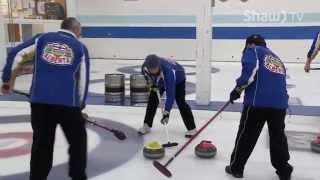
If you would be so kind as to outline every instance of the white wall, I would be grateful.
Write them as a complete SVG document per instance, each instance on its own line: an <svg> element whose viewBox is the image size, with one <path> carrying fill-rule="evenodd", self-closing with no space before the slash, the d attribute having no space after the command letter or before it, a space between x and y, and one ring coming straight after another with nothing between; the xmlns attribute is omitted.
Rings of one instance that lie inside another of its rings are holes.
<svg viewBox="0 0 320 180"><path fill-rule="evenodd" d="M119 39L115 38L107 39L99 39L88 38L81 40L86 44L90 50L91 56L102 58L115 58L119 59L123 58L128 59L142 59L145 55L153 53L163 55L167 57L177 58L185 60L193 60L195 56L195 51L196 45L195 40L168 40L158 39L154 40L146 39L138 39L140 40L132 39Z"/></svg>
<svg viewBox="0 0 320 180"><path fill-rule="evenodd" d="M181 39L175 39L171 40L163 39L115 39L111 38L105 39L87 38L82 40L87 44L92 57L111 58L140 59L150 53L156 53L164 56L177 58L180 59L195 59L195 40ZM96 0L92 1L80 0L77 8L79 16L88 15L109 15L113 16L144 15L192 15L194 16L200 11L196 8L199 4L195 1L171 0L141 0L137 1L111 0ZM108 23L103 22L99 23L83 23L84 26L88 25L93 26L166 26L167 24L151 24L149 25L137 23L129 23L125 24L115 23ZM169 24L171 26L194 26L194 24Z"/></svg>
<svg viewBox="0 0 320 180"><path fill-rule="evenodd" d="M320 0L309 0L305 1L297 0L249 0L245 3L238 0L230 0L223 2L216 0L216 6L214 9L214 27L254 27L303 26L320 26L320 12L317 17L311 15L319 12ZM114 38L88 38L83 40L89 47L92 57L111 58L141 59L150 53L158 53L163 56L172 57L183 60L195 59L195 54L196 45L195 40L189 39L134 39L124 38L120 39ZM77 12L78 16L122 16L127 17L140 15L145 16L170 15L195 16L199 13L198 5L197 1L174 0L139 0L135 1L113 0L79 0L77 6ZM295 62L301 62L305 57L312 39L289 40L277 39L275 40L268 40L269 45L284 61ZM240 39L233 40L213 39L213 52L212 59L220 61L230 61L239 60L243 48L244 40ZM83 26L127 26L131 27L140 26L149 26L190 27L195 26L195 22L167 23L158 22L154 23L128 22L109 22L108 20L99 22L95 21L91 22L87 21L83 22Z"/></svg>
<svg viewBox="0 0 320 180"><path fill-rule="evenodd" d="M199 3L196 1L174 0L135 0L128 1L122 0L78 0L78 5L77 9L78 11L78 15L137 15L142 15L165 14L174 14L174 15L195 13L198 11L193 7L197 7Z"/></svg>
<svg viewBox="0 0 320 180"><path fill-rule="evenodd" d="M5 35L4 37L5 32L4 27L5 27L3 23L1 22L5 22L4 21L3 17L0 16L0 68L2 68L4 64L6 56L5 40Z"/></svg>
<svg viewBox="0 0 320 180"><path fill-rule="evenodd" d="M174 0L128 0L90 0L92 1L84 0L77 0L77 8L78 14L89 14L102 15L100 14L108 15L142 15L165 14L188 14L197 13L197 9L196 9L199 5L198 1ZM255 10L265 12L285 11L306 12L318 12L320 3L318 0L307 0L303 1L299 0L249 0L245 3L239 0L227 0L226 2L222 2L218 0L215 0L215 14L237 14L242 13L248 10Z"/></svg>
<svg viewBox="0 0 320 180"><path fill-rule="evenodd" d="M241 13L247 10L255 10L267 12L282 11L282 10L289 11L298 11L298 12L302 11L307 12L318 12L319 10L319 4L320 2L317 0L303 0L305 1L299 0L248 0L248 1L244 3L239 0L229 0L225 2L222 2L218 0L216 0L216 13L222 14L235 13Z"/></svg>

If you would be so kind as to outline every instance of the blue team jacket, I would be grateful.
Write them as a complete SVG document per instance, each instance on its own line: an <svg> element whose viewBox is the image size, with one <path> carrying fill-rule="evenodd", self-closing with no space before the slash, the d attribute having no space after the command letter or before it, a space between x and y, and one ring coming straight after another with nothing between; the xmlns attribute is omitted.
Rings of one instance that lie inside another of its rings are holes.
<svg viewBox="0 0 320 180"><path fill-rule="evenodd" d="M286 109L288 106L288 97L286 86L286 69L284 65L277 55L275 55L270 49L260 46L255 47L257 48L248 48L244 53L242 59L242 72L240 77L236 80L237 86L245 89L244 105L249 106L262 107L266 107L282 109Z"/></svg>
<svg viewBox="0 0 320 180"><path fill-rule="evenodd" d="M155 85L160 89L164 89L167 97L165 105L165 111L170 112L173 106L175 100L176 86L176 85L185 81L186 79L184 68L174 60L161 58L160 60L161 72L159 76L154 76L150 74L148 70L145 66L145 64L142 65L142 74Z"/></svg>
<svg viewBox="0 0 320 180"><path fill-rule="evenodd" d="M48 33L40 34L12 49L8 55L6 64L3 70L2 81L7 83L10 79L14 62L20 54L27 53L35 50L35 60L32 84L30 89L31 97L30 101L33 103L41 103L53 105L59 105L71 107L77 107L84 108L88 92L89 76L90 63L89 62L89 54L87 49L76 37L72 32L64 30L59 30L61 31Z"/></svg>
<svg viewBox="0 0 320 180"><path fill-rule="evenodd" d="M318 52L320 49L320 33L318 33L316 37L314 39L311 47L307 55L308 58L314 59L318 53Z"/></svg>

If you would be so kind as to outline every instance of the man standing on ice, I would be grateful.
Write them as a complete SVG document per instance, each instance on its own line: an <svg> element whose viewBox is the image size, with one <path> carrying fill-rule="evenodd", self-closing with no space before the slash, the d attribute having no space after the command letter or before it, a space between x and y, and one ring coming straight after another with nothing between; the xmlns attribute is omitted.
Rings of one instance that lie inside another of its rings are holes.
<svg viewBox="0 0 320 180"><path fill-rule="evenodd" d="M230 95L230 101L232 102L240 98L242 91L245 91L244 104L238 132L236 139L235 146L231 156L230 164L225 168L226 172L236 178L243 178L243 172L247 161L252 152L265 123L268 125L270 140L270 154L272 164L281 180L290 180L293 168L288 162L290 158L287 140L285 133L285 122L286 110L288 107L288 96L286 86L286 70L284 65L277 55L267 48L264 38L258 34L254 34L247 38L242 59L242 71L241 75L236 82L236 86Z"/></svg>
<svg viewBox="0 0 320 180"><path fill-rule="evenodd" d="M318 33L316 37L314 39L310 49L307 55L307 58L304 69L305 71L305 72L309 73L310 71L310 67L312 62L316 57L318 53L320 50L320 33Z"/></svg>
<svg viewBox="0 0 320 180"><path fill-rule="evenodd" d="M307 55L307 58L304 69L306 73L309 73L311 68L311 64L314 59L315 59L318 54L318 53L320 50L320 33L318 33L314 39L310 49ZM320 139L320 135L316 138L319 139Z"/></svg>
<svg viewBox="0 0 320 180"><path fill-rule="evenodd" d="M6 64L4 68L2 78L3 84L1 89L3 94L7 94L11 93L13 86L11 79L12 67L17 56L34 51L35 54L33 78L30 92L31 114L31 123L33 131L33 140L31 153L30 170L30 180L46 180L52 166L56 128L58 124L61 125L62 129L69 144L69 176L74 180L86 180L87 150L87 135L85 127L85 121L82 112L86 104L86 99L88 91L89 77L89 56L87 48L78 39L81 34L81 24L74 18L66 18L61 25L61 31L40 34L12 49L8 56Z"/></svg>
<svg viewBox="0 0 320 180"><path fill-rule="evenodd" d="M151 89L150 94L143 126L139 129L138 133L142 135L146 134L150 132L159 102L157 91L159 91L161 95L166 91L166 99L165 106L163 114L161 121L162 124L167 124L169 120L169 116L175 100L178 106L181 115L185 125L188 131L186 132L185 137L189 138L193 136L196 132L196 126L194 121L194 117L191 110L190 106L186 102L185 98L186 90L185 92L186 78L184 68L179 64L173 60L159 57L156 54L147 56L143 65L142 66L142 73L151 84Z"/></svg>

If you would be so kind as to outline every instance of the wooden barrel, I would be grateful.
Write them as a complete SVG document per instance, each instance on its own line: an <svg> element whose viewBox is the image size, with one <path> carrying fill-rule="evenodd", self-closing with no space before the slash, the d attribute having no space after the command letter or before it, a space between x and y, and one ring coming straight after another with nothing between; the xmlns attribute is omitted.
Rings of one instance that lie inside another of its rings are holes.
<svg viewBox="0 0 320 180"><path fill-rule="evenodd" d="M108 103L123 103L125 98L125 75L123 74L105 74L105 102Z"/></svg>
<svg viewBox="0 0 320 180"><path fill-rule="evenodd" d="M130 77L130 95L131 103L144 103L148 102L149 94L149 90L147 82L142 74L132 74Z"/></svg>

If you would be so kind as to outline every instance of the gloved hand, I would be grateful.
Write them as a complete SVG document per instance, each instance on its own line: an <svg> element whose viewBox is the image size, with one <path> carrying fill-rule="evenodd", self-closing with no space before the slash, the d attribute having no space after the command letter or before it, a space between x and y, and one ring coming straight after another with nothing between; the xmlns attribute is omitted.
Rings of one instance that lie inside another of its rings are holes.
<svg viewBox="0 0 320 180"><path fill-rule="evenodd" d="M82 117L87 120L88 118L89 120L89 115L87 113L83 112L82 113Z"/></svg>
<svg viewBox="0 0 320 180"><path fill-rule="evenodd" d="M156 92L159 90L157 85L152 84L150 87L150 91L153 92L151 91Z"/></svg>
<svg viewBox="0 0 320 180"><path fill-rule="evenodd" d="M309 73L311 68L310 65L311 67L311 60L312 59L308 58L305 64L304 69L306 73Z"/></svg>
<svg viewBox="0 0 320 180"><path fill-rule="evenodd" d="M1 87L1 92L2 94L7 95L11 93L12 89L12 87L10 83L3 83Z"/></svg>
<svg viewBox="0 0 320 180"><path fill-rule="evenodd" d="M232 104L233 104L235 100L239 99L241 97L242 89L239 87L237 87L233 89L230 94L230 99L229 99Z"/></svg>
<svg viewBox="0 0 320 180"><path fill-rule="evenodd" d="M164 111L163 114L163 116L161 120L161 124L165 125L168 124L169 120L169 117L170 113L166 111Z"/></svg>

